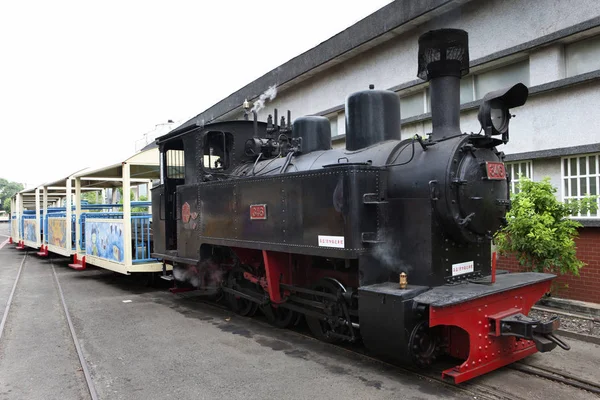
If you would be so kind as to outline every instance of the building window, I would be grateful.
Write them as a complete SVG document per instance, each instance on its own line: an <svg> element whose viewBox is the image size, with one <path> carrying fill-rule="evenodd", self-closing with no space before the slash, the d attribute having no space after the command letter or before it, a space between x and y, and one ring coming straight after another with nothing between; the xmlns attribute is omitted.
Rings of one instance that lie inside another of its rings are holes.
<svg viewBox="0 0 600 400"><path fill-rule="evenodd" d="M517 83L522 83L529 86L529 60L522 61L501 67L463 77L460 86L460 100L461 104L466 103L483 98L489 92L511 86Z"/></svg>
<svg viewBox="0 0 600 400"><path fill-rule="evenodd" d="M528 86L529 84L529 60L519 62L478 74L474 76L475 91L476 99L481 99L489 92L513 85L517 83L522 83Z"/></svg>
<svg viewBox="0 0 600 400"><path fill-rule="evenodd" d="M600 183L599 163L600 153L596 154L571 157L566 157L562 159L563 197L563 201L567 202L572 199L580 199L587 196L597 196ZM598 211L588 211L587 214L579 214L578 217L598 217Z"/></svg>
<svg viewBox="0 0 600 400"><path fill-rule="evenodd" d="M408 118L426 113L428 108L427 90L423 89L404 96L400 97L400 110L402 119Z"/></svg>
<svg viewBox="0 0 600 400"><path fill-rule="evenodd" d="M507 172L508 172L511 179L510 185L511 193L515 194L519 192L519 188L518 184L521 177L525 177L531 179L533 175L532 167L532 163L531 159L526 161L511 162L505 164Z"/></svg>
<svg viewBox="0 0 600 400"><path fill-rule="evenodd" d="M338 135L339 135L338 128L338 113L333 113L335 114L330 114L326 116L329 119L331 131L331 136L334 137Z"/></svg>
<svg viewBox="0 0 600 400"><path fill-rule="evenodd" d="M474 76L470 75L462 78L460 84L460 103L462 104L470 102L475 100Z"/></svg>
<svg viewBox="0 0 600 400"><path fill-rule="evenodd" d="M569 44L565 46L566 70L567 77L575 76L600 69L600 36L597 36Z"/></svg>

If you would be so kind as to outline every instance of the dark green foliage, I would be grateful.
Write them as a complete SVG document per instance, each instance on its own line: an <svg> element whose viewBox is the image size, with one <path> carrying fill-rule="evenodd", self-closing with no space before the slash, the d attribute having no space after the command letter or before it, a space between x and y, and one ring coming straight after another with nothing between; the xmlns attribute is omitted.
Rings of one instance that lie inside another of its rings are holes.
<svg viewBox="0 0 600 400"><path fill-rule="evenodd" d="M539 182L534 182L522 176L519 182L519 191L512 199L512 207L507 216L507 225L495 234L495 240L499 254L505 254L510 253L516 255L519 262L529 270L541 272L550 272L560 274L571 273L578 276L579 269L586 265L576 257L576 248L574 239L578 234L577 229L582 226L579 222L568 217L597 209L597 197L590 197L577 201L572 201L567 204L558 201L555 195L556 189L550 184L549 177Z"/></svg>
<svg viewBox="0 0 600 400"><path fill-rule="evenodd" d="M5 179L0 178L0 204L6 212L10 212L10 200L15 194L24 189L24 186L20 183L14 182L10 182Z"/></svg>
<svg viewBox="0 0 600 400"><path fill-rule="evenodd" d="M81 196L81 200L83 201L87 201L88 204L98 204L99 202L98 200L101 195L99 192L95 191L90 191L88 192L82 192Z"/></svg>

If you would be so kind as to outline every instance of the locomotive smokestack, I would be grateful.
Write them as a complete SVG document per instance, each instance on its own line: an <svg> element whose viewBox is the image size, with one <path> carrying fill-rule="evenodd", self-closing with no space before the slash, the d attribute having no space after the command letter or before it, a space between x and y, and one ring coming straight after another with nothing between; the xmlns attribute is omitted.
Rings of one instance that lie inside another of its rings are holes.
<svg viewBox="0 0 600 400"><path fill-rule="evenodd" d="M468 73L469 69L468 38L467 32L456 29L442 29L428 32L420 36L419 41L418 68L418 77L425 80L430 81L430 88L433 131L430 139L435 140L460 134L460 78Z"/></svg>

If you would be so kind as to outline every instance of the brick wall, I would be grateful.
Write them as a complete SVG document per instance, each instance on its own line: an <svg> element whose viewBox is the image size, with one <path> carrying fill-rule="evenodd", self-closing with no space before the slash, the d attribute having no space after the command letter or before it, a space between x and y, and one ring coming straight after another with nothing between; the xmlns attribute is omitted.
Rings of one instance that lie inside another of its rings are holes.
<svg viewBox="0 0 600 400"><path fill-rule="evenodd" d="M600 303L600 228L581 228L579 232L579 236L576 240L578 258L587 264L585 267L580 270L580 277L569 275L561 276L554 280L553 292L556 297L566 298L576 300ZM517 272L522 270L514 256L499 257L497 268Z"/></svg>

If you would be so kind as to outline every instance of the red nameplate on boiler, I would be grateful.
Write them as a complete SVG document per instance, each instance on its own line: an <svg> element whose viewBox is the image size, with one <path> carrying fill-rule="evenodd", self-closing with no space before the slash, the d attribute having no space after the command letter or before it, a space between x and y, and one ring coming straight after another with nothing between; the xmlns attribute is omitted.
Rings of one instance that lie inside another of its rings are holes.
<svg viewBox="0 0 600 400"><path fill-rule="evenodd" d="M487 161L486 164L487 178L491 180L506 180L506 172L504 163L500 162L493 162Z"/></svg>

